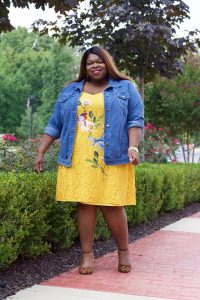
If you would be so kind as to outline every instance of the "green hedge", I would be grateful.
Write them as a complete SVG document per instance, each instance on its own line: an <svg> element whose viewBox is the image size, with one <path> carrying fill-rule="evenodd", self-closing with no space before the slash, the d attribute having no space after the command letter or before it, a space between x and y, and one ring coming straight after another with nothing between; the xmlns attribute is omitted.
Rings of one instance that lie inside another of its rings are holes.
<svg viewBox="0 0 200 300"><path fill-rule="evenodd" d="M56 173L44 173L39 175L34 173L0 173L0 268L6 268L19 257L34 257L52 250L52 246L62 249L71 246L77 238L76 217L76 205L72 203L61 203L55 201ZM129 206L126 208L129 225L133 225L153 219L164 212L181 208L191 202L200 201L200 165L196 164L179 164L169 165L143 164L135 169L136 176L137 206ZM99 212L95 234L95 238L108 238L110 233L105 224L101 214Z"/></svg>

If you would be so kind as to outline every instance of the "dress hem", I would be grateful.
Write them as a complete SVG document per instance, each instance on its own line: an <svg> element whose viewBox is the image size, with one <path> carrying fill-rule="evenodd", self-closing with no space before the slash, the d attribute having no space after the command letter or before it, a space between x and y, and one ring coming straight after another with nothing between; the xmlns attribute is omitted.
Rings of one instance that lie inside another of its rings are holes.
<svg viewBox="0 0 200 300"><path fill-rule="evenodd" d="M96 203L84 202L73 200L64 200L56 199L56 201L61 202L77 203L79 202L80 203L89 205L104 206L135 206L136 204L137 203L132 203L118 204L120 203L116 204L110 204L103 202L102 203L98 202L98 204Z"/></svg>

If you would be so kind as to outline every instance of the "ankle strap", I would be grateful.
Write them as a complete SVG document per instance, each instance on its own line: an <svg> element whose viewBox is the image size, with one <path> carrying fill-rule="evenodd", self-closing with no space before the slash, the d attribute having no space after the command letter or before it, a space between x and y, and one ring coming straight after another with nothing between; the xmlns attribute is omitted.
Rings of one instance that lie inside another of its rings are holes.
<svg viewBox="0 0 200 300"><path fill-rule="evenodd" d="M128 251L130 249L127 248L125 249L118 249L118 251Z"/></svg>

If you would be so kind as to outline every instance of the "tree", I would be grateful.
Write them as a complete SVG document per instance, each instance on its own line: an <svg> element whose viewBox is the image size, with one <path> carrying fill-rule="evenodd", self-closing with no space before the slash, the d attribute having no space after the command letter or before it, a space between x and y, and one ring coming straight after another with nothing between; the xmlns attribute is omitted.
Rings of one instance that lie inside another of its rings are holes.
<svg viewBox="0 0 200 300"><path fill-rule="evenodd" d="M8 0L2 1L4 0L0 0L0 33L13 30L14 28L10 22L8 15L9 13L9 9L11 5L11 3L14 7L23 8L27 7L28 9L30 4L35 4L36 9L37 8L41 8L44 10L47 4L50 8L54 8L56 12L63 12L70 9L78 4L78 2L81 2L81 0L78 1L74 0L65 0L61 1L57 0L51 0L47 1L43 0L37 0L21 1L11 0L13 1Z"/></svg>
<svg viewBox="0 0 200 300"><path fill-rule="evenodd" d="M171 78L182 71L181 57L187 54L188 50L195 51L195 43L199 43L196 31L189 32L186 37L176 37L176 30L185 18L189 18L189 8L182 0L126 0L110 0L106 1L102 0L90 0L90 6L83 12L78 14L76 10L66 15L60 36L60 40L64 42L69 41L71 46L80 46L82 50L90 45L97 44L104 46L110 50L119 68L127 73L134 78L139 78L139 87L142 97L144 92L144 82L149 82L153 80L157 74ZM54 26L56 33L58 33L58 27ZM35 29L38 28L36 23Z"/></svg>
<svg viewBox="0 0 200 300"><path fill-rule="evenodd" d="M51 114L55 100L59 91L67 81L75 77L76 70L74 67L76 64L75 55L72 55L67 47L62 46L51 38L46 36L40 37L34 33L28 33L26 29L20 28L9 33L5 33L0 36L0 92L0 131L6 133L13 133L17 131L22 135L29 136L29 131L30 111L27 110L27 100L34 97L37 102L33 112L35 112L33 125L34 133L38 132L39 128L43 128L48 117ZM40 107L44 108L42 113Z"/></svg>
<svg viewBox="0 0 200 300"><path fill-rule="evenodd" d="M79 57L78 53L73 53L73 57L71 53L72 50L67 48L63 46L58 43L53 43L51 50L48 57L48 63L45 63L44 65L42 81L43 83L43 87L41 97L41 104L37 111L36 123L38 124L38 131L42 133L44 126L47 122L52 112L55 101L60 91L65 84L67 82L75 78L77 74L77 72L79 61Z"/></svg>
<svg viewBox="0 0 200 300"><path fill-rule="evenodd" d="M200 87L199 83L200 77L200 56L190 54L184 66L184 70L183 74L178 76L172 80L158 77L154 83L147 86L146 93L146 120L157 127L164 127L168 132L169 136L179 139L182 145L187 144L187 151L188 155L183 157L189 162L190 158L189 144L193 144L197 145L200 141L199 131L200 125ZM184 148L183 155L186 152Z"/></svg>

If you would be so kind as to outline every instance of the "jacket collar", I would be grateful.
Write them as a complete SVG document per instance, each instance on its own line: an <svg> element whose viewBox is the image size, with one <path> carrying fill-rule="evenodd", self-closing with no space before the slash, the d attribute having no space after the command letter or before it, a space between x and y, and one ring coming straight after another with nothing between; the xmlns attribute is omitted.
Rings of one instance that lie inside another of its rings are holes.
<svg viewBox="0 0 200 300"><path fill-rule="evenodd" d="M120 80L118 80L112 79L110 76L109 80L109 84L107 88L112 87L117 87L121 85L121 84Z"/></svg>
<svg viewBox="0 0 200 300"><path fill-rule="evenodd" d="M79 82L75 82L73 83L73 87L75 90L79 90L82 91L83 89L83 87L85 80L84 78L83 80Z"/></svg>
<svg viewBox="0 0 200 300"><path fill-rule="evenodd" d="M107 88L106 89L110 88L111 87L117 87L121 85L120 80L115 80L110 77L109 78L109 83ZM84 83L86 79L83 79L83 80L79 82L74 82L73 84L73 88L74 86L75 90L79 90L82 91L83 89Z"/></svg>

